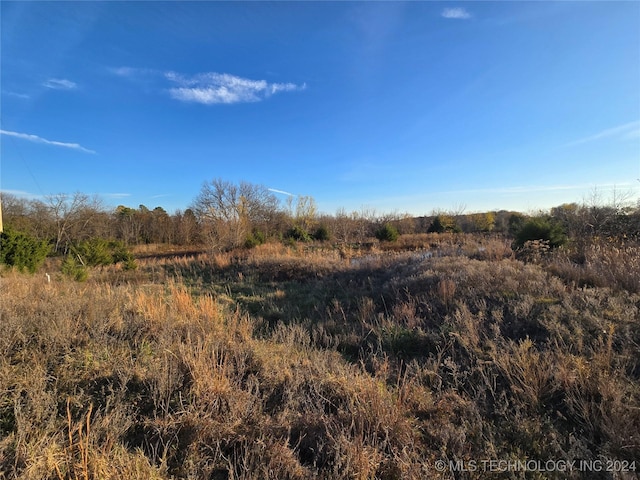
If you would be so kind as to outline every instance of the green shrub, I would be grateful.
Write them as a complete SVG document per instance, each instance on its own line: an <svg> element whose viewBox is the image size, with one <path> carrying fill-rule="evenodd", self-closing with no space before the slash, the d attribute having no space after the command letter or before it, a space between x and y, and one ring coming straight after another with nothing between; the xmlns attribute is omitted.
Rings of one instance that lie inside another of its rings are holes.
<svg viewBox="0 0 640 480"><path fill-rule="evenodd" d="M62 263L61 270L63 274L70 277L77 281L86 281L88 277L88 272L87 267L80 262L78 258L72 255L67 255Z"/></svg>
<svg viewBox="0 0 640 480"><path fill-rule="evenodd" d="M80 243L74 250L82 258L85 265L92 266L105 266L115 263L114 260L113 250L107 240L99 238L94 238Z"/></svg>
<svg viewBox="0 0 640 480"><path fill-rule="evenodd" d="M522 228L526 220L526 218L523 214L515 212L517 213L513 213L509 216L508 223L508 230L509 234L515 237Z"/></svg>
<svg viewBox="0 0 640 480"><path fill-rule="evenodd" d="M285 237L287 239L298 241L308 242L312 240L312 238L306 230L300 226L296 225L287 231Z"/></svg>
<svg viewBox="0 0 640 480"><path fill-rule="evenodd" d="M112 241L108 243L112 253L112 263L118 263L122 262L127 263L134 262L133 255L128 250L125 244L121 241Z"/></svg>
<svg viewBox="0 0 640 480"><path fill-rule="evenodd" d="M87 266L104 266L123 262L130 265L133 261L133 256L127 249L123 242L119 241L112 241L100 238L95 238L81 242L71 250L82 259L82 263Z"/></svg>
<svg viewBox="0 0 640 480"><path fill-rule="evenodd" d="M124 270L133 270L137 269L137 265L133 257L129 258L130 259L125 260L123 266L124 266Z"/></svg>
<svg viewBox="0 0 640 480"><path fill-rule="evenodd" d="M125 270L133 270L137 268L133 255L129 252L123 242L119 241L112 241L100 238L95 238L81 242L71 248L72 253L67 256L64 260L61 268L62 272L78 281L83 281L87 279L88 275L88 267L103 266L122 263Z"/></svg>
<svg viewBox="0 0 640 480"><path fill-rule="evenodd" d="M265 243L266 239L265 234L259 230L254 229L251 234L248 235L245 241L244 246L249 249Z"/></svg>
<svg viewBox="0 0 640 480"><path fill-rule="evenodd" d="M392 242L397 240L399 236L399 232L394 226L387 223L376 231L375 235L378 240L383 241L387 241Z"/></svg>
<svg viewBox="0 0 640 480"><path fill-rule="evenodd" d="M457 224L455 219L451 216L447 215L437 215L434 219L426 232L431 233L440 233L449 232L460 233L462 230Z"/></svg>
<svg viewBox="0 0 640 480"><path fill-rule="evenodd" d="M7 265L17 267L20 272L27 270L33 274L43 263L46 257L51 250L51 246L45 241L40 241L22 232L7 229L0 236L0 262Z"/></svg>
<svg viewBox="0 0 640 480"><path fill-rule="evenodd" d="M516 238L513 244L514 249L521 248L529 241L541 240L547 242L551 248L556 248L563 245L567 242L567 237L562 226L558 223L546 217L536 217L530 219L525 222L516 234Z"/></svg>
<svg viewBox="0 0 640 480"><path fill-rule="evenodd" d="M123 263L124 270L133 270L137 269L137 265L133 256L126 246L123 241L110 241L109 246L113 253L112 254L113 259L112 264Z"/></svg>
<svg viewBox="0 0 640 480"><path fill-rule="evenodd" d="M316 230L313 236L315 240L322 241L326 241L330 239L330 233L328 228L324 225L320 225Z"/></svg>

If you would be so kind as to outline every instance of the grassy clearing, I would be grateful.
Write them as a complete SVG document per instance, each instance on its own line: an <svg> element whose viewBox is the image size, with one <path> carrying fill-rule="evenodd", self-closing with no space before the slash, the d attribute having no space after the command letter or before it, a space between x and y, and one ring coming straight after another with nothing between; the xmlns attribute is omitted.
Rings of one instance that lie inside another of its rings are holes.
<svg viewBox="0 0 640 480"><path fill-rule="evenodd" d="M640 296L633 278L640 273L632 250L603 245L590 247L586 262L577 263L563 253L526 264L515 258L504 239L448 235L401 236L401 248L374 242L365 249L266 244L249 251L140 258L136 272L110 267L94 271L87 283L5 272L0 292L0 477L25 479L180 478L236 479L269 478L454 478L453 472L434 469L435 460L617 460L631 462L640 458L640 320ZM511 472L513 478L616 478L612 472ZM492 478L489 471L459 473L457 478Z"/></svg>

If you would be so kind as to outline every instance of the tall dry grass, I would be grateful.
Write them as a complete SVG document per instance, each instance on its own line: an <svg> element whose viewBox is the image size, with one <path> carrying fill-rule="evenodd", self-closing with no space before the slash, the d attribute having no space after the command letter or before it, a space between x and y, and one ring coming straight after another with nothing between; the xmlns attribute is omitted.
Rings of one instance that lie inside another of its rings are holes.
<svg viewBox="0 0 640 480"><path fill-rule="evenodd" d="M615 275L601 285L579 287L551 263L524 264L505 251L502 239L428 236L428 248L393 250L384 246L349 252L318 246L265 245L249 251L178 258L142 259L137 271L97 270L86 283L3 272L0 296L0 477L25 479L178 478L246 479L253 478L454 478L454 472L436 470L434 461L500 459L571 460L614 459L630 461L640 458L640 398L638 352L640 341L640 297L633 289L619 288ZM590 478L590 472L546 472L548 478ZM597 261L609 265L620 253L605 251ZM460 478L486 478L486 471L459 473ZM406 240L414 247L426 238Z"/></svg>
<svg viewBox="0 0 640 480"><path fill-rule="evenodd" d="M640 245L623 245L608 243L604 241L598 241L582 247L579 252L570 251L566 254L557 255L547 264L550 271L576 286L605 287L625 290L636 293L640 293Z"/></svg>

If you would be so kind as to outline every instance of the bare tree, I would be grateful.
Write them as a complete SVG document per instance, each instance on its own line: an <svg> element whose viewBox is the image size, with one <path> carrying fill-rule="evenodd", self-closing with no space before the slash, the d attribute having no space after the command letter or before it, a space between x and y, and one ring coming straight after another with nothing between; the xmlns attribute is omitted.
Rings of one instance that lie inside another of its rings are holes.
<svg viewBox="0 0 640 480"><path fill-rule="evenodd" d="M28 200L20 198L8 193L2 193L1 195L2 207L3 211L2 213L4 225L13 228L13 229L33 234L32 227L32 221L30 217L30 209Z"/></svg>
<svg viewBox="0 0 640 480"><path fill-rule="evenodd" d="M192 209L203 226L203 230L213 249L226 249L239 246L245 241L252 228L268 225L269 221L274 217L278 209L278 202L276 198L266 187L243 182L237 185L220 179L215 179L203 185L199 194L192 205Z"/></svg>
<svg viewBox="0 0 640 480"><path fill-rule="evenodd" d="M353 228L353 223L349 215L344 208L339 208L334 217L329 219L333 222L332 230L337 241L344 243L350 243L354 235Z"/></svg>
<svg viewBox="0 0 640 480"><path fill-rule="evenodd" d="M137 242L141 232L142 226L137 217L135 209L121 205L120 204L113 213L117 236L121 240L125 242L125 244L133 244Z"/></svg>
<svg viewBox="0 0 640 480"><path fill-rule="evenodd" d="M296 201L295 212L295 223L309 233L317 223L317 206L313 197L309 196L298 196Z"/></svg>
<svg viewBox="0 0 640 480"><path fill-rule="evenodd" d="M172 218L174 225L174 237L177 244L184 245L190 245L196 243L200 240L200 226L192 209L186 209L184 212L178 211L174 214Z"/></svg>
<svg viewBox="0 0 640 480"><path fill-rule="evenodd" d="M64 194L57 194L46 197L47 210L55 226L54 247L56 253L65 250L70 243L101 235L104 225L99 219L104 219L105 213L101 203L97 197L93 197L77 192L72 195Z"/></svg>
<svg viewBox="0 0 640 480"><path fill-rule="evenodd" d="M603 227L614 219L618 215L623 213L625 207L630 205L630 200L631 194L626 192L622 192L614 188L612 192L612 197L608 202L600 191L595 187L583 201L581 211L585 233L597 235L602 233Z"/></svg>

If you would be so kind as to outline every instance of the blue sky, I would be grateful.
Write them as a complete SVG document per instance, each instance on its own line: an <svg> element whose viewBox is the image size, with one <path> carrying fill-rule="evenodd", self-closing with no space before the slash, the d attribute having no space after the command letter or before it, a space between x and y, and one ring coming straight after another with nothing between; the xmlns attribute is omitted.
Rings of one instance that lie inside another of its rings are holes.
<svg viewBox="0 0 640 480"><path fill-rule="evenodd" d="M640 2L632 2L178 2L1 2L1 189L25 197L77 192L100 195L108 205L163 207L169 211L186 208L207 180L247 181L292 194L313 196L321 211L373 209L380 213L401 212L422 215L437 209L466 208L466 212L505 209L529 211L584 199L596 190L606 198L614 187L638 197L640 180Z"/></svg>

